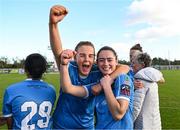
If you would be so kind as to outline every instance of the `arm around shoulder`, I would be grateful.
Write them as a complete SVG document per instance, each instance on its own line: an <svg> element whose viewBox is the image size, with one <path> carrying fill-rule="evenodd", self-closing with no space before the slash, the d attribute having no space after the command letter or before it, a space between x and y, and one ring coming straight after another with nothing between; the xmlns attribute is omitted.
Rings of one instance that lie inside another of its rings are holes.
<svg viewBox="0 0 180 130"><path fill-rule="evenodd" d="M128 65L118 64L115 71L109 76L113 79L113 80L117 78L115 77L117 77L121 74L127 74L129 72L130 68Z"/></svg>

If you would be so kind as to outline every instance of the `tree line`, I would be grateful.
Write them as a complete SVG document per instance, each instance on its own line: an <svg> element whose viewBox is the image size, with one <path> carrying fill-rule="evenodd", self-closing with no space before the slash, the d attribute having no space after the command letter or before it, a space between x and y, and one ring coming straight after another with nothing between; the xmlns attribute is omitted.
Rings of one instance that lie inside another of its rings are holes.
<svg viewBox="0 0 180 130"><path fill-rule="evenodd" d="M6 57L0 57L0 68L23 68L23 66L25 59L20 59L16 58L12 59L12 63L8 62L11 61ZM152 65L180 65L180 60L177 60L171 61L167 59L157 58L156 57L152 59ZM129 61L121 60L119 60L119 63L126 64L128 64L129 66L130 62ZM48 66L51 66L53 63L54 62L48 62Z"/></svg>
<svg viewBox="0 0 180 130"><path fill-rule="evenodd" d="M152 59L152 63L153 67L155 65L180 65L180 60L176 60L172 61L167 59L159 58L156 57ZM119 60L119 63L126 64L130 64L129 60L128 62L124 60L123 61Z"/></svg>
<svg viewBox="0 0 180 130"><path fill-rule="evenodd" d="M25 59L14 58L12 59L12 63L10 63L10 60L6 57L0 57L0 66L1 70L3 68L23 68L25 60ZM49 62L47 64L49 68L53 63L54 62Z"/></svg>

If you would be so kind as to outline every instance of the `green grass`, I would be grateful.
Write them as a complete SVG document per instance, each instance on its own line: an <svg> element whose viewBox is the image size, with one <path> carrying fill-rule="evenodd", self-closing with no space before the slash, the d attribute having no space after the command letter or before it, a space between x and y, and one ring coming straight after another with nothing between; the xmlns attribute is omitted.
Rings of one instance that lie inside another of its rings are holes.
<svg viewBox="0 0 180 130"><path fill-rule="evenodd" d="M162 124L163 129L180 129L180 70L178 71L170 71L166 70L168 71L162 71L164 75L166 81L164 84L160 84L159 87L160 104L160 108ZM6 87L11 84L14 83L24 80L26 77L25 75L17 74L0 74L0 111L2 111L2 106L3 94ZM46 74L43 80L55 86L57 95L58 95L59 89L59 75L57 74ZM0 129L6 129L6 126L2 126Z"/></svg>
<svg viewBox="0 0 180 130"><path fill-rule="evenodd" d="M164 76L166 81L165 84L160 84L159 87L160 105L160 108L162 124L163 129L180 129L180 70L176 71L163 71Z"/></svg>

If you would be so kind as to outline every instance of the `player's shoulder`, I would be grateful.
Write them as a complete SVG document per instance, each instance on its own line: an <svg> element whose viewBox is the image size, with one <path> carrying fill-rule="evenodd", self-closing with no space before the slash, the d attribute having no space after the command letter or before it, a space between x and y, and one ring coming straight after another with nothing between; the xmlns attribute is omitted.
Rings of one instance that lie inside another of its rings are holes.
<svg viewBox="0 0 180 130"><path fill-rule="evenodd" d="M130 80L130 76L127 74L121 74L117 77L120 79L125 80Z"/></svg>
<svg viewBox="0 0 180 130"><path fill-rule="evenodd" d="M11 89L13 92L13 90L25 85L26 83L24 81L20 81L22 82L18 82L10 85L5 89L10 91Z"/></svg>
<svg viewBox="0 0 180 130"><path fill-rule="evenodd" d="M116 78L116 82L119 82L121 84L125 84L130 86L132 83L132 81L128 74L122 74L120 75Z"/></svg>
<svg viewBox="0 0 180 130"><path fill-rule="evenodd" d="M55 91L55 87L53 85L42 80L41 81L42 86L45 86L45 88Z"/></svg>
<svg viewBox="0 0 180 130"><path fill-rule="evenodd" d="M76 61L73 60L69 62L68 66L71 67L78 68L78 66L76 62Z"/></svg>

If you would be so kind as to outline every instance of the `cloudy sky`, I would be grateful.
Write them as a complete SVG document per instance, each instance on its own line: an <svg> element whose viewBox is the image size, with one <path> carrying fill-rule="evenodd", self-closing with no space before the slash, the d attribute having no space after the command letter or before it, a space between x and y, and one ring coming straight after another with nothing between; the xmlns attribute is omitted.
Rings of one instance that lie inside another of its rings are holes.
<svg viewBox="0 0 180 130"><path fill-rule="evenodd" d="M53 60L53 56L51 52L48 48L49 44L49 30L48 32L49 11L52 6L58 4L64 5L69 11L69 13L62 22L58 25L60 30L63 43L63 48L73 49L78 42L84 40L92 41L95 45L97 51L101 46L108 45L114 48L118 53L119 59L124 60L129 60L129 50L134 44L139 43L142 45L144 51L150 54L152 58L155 57L159 57L174 60L180 60L180 15L178 14L180 11L179 4L180 6L180 0L0 0L0 57L5 56L9 58L25 58L29 53L37 52L46 56L49 60Z"/></svg>

